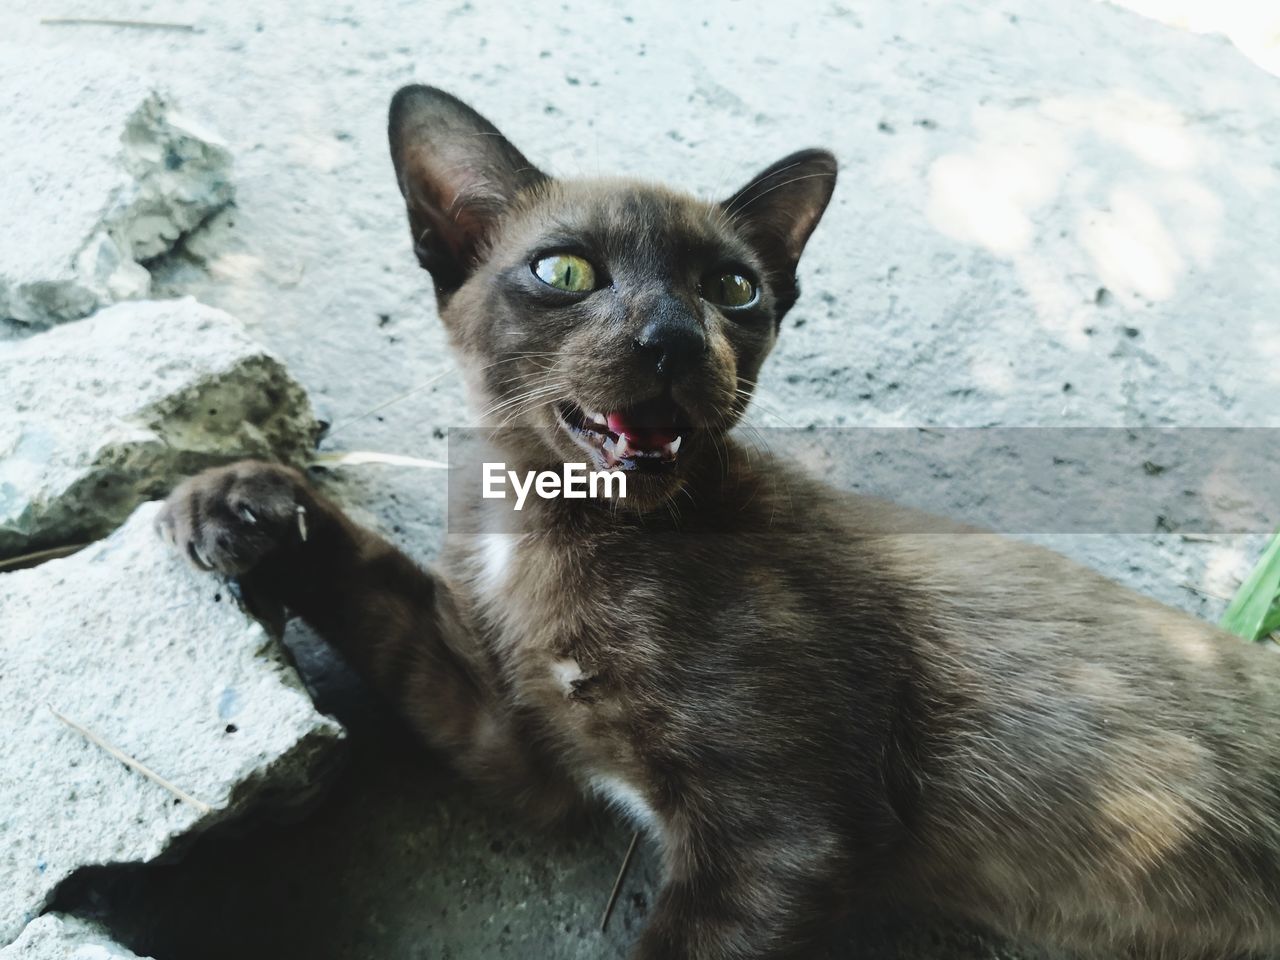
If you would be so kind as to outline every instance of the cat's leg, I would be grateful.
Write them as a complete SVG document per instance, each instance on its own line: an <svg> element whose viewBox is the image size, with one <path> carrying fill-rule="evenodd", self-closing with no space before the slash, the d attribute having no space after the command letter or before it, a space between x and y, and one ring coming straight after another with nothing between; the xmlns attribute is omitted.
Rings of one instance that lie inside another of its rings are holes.
<svg viewBox="0 0 1280 960"><path fill-rule="evenodd" d="M283 606L300 616L341 653L372 688L387 699L429 745L445 752L463 775L509 800L517 799L524 812L541 822L555 819L577 806L577 793L552 763L519 735L519 724L493 689L478 648L447 584L380 538L350 521L334 503L314 491L298 472L275 464L247 461L207 471L183 483L170 495L157 521L162 534L200 568L238 578L250 609L264 611Z"/></svg>
<svg viewBox="0 0 1280 960"><path fill-rule="evenodd" d="M657 899L651 919L632 955L632 960L778 960L813 956L815 944L828 928L847 893L848 870L844 858L837 854L833 834L813 832L779 831L776 824L703 824L694 829L682 816L677 818L684 827L664 837L668 877Z"/></svg>

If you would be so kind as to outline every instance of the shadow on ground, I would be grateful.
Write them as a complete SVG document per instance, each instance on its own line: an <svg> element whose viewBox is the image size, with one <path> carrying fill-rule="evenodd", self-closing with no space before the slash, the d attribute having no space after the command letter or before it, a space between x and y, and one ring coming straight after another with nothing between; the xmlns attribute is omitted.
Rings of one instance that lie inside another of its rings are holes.
<svg viewBox="0 0 1280 960"><path fill-rule="evenodd" d="M278 819L241 824L198 839L177 862L84 870L62 888L54 908L99 921L134 952L161 960L277 960L285 956L324 960L477 960L490 957L623 958L644 924L657 884L655 851L642 846L629 872L607 932L599 932L600 917L630 837L626 828L602 818L568 834L537 834L506 812L482 808L439 759L424 751L387 709L372 699L326 648L303 628L291 624L288 642L321 708L338 716L351 732L348 762L315 808ZM1009 952L976 933L881 917L856 919L822 954L831 958L992 958Z"/></svg>

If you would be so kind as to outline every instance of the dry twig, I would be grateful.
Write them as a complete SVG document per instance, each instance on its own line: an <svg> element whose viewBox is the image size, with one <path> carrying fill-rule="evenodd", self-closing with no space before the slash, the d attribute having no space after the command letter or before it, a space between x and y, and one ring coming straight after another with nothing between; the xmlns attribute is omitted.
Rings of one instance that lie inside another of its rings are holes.
<svg viewBox="0 0 1280 960"><path fill-rule="evenodd" d="M124 19L61 17L41 18L41 25L68 25L77 26L81 25L173 30L188 32L196 32L197 28L191 24L171 22L132 20Z"/></svg>
<svg viewBox="0 0 1280 960"><path fill-rule="evenodd" d="M180 800L192 806L202 813L207 814L214 810L211 806L197 799L103 739L91 730L71 720L59 712L50 704L48 708L56 718L89 741L129 767L168 791Z"/></svg>
<svg viewBox="0 0 1280 960"><path fill-rule="evenodd" d="M634 833L620 868L601 920L600 930L603 934L606 929L620 892L622 884L630 865L637 846L640 835L638 831Z"/></svg>
<svg viewBox="0 0 1280 960"><path fill-rule="evenodd" d="M57 559L72 555L90 544L85 543L55 547L5 559L0 559L0 573L4 573L36 566L46 561Z"/></svg>

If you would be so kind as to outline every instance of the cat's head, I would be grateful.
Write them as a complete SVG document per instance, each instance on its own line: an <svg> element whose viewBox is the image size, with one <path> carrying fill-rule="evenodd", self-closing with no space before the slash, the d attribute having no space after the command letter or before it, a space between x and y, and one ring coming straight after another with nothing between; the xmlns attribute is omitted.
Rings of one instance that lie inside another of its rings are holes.
<svg viewBox="0 0 1280 960"><path fill-rule="evenodd" d="M803 150L775 163L726 200L712 203L661 187L622 179L562 180L542 174L495 127L465 104L433 87L411 86L400 90L391 103L389 135L398 184L406 201L415 254L432 276L440 311L484 424L510 426L497 434L515 462L535 467L585 460L591 468L629 470L627 505L646 510L674 494L699 459L719 456L714 445L742 416L784 316L797 299L796 264L832 193L837 163L826 150Z"/></svg>

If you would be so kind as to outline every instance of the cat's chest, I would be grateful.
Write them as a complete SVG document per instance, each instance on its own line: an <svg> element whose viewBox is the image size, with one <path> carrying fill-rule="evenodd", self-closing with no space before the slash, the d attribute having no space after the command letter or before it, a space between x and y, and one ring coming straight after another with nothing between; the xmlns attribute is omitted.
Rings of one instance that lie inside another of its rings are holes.
<svg viewBox="0 0 1280 960"><path fill-rule="evenodd" d="M517 707L538 718L542 730L560 745L561 757L585 790L596 795L640 827L657 831L660 822L649 801L645 773L633 741L636 713L646 708L638 689L652 689L654 661L644 652L656 649L649 637L652 625L629 623L624 630L617 598L628 596L626 585L611 582L609 565L565 549L549 550L520 536L500 534L478 538L470 559L472 594L477 622L482 623L489 655L503 679L502 687Z"/></svg>
<svg viewBox="0 0 1280 960"><path fill-rule="evenodd" d="M511 534L490 534L477 537L472 547L469 566L472 601L490 653L516 696L524 704L597 706L608 689L617 694L631 672L644 666L644 625L628 624L628 644L620 643L621 609L627 605L628 586L612 576L608 565L589 552L566 550L562 545L550 546L528 537Z"/></svg>

